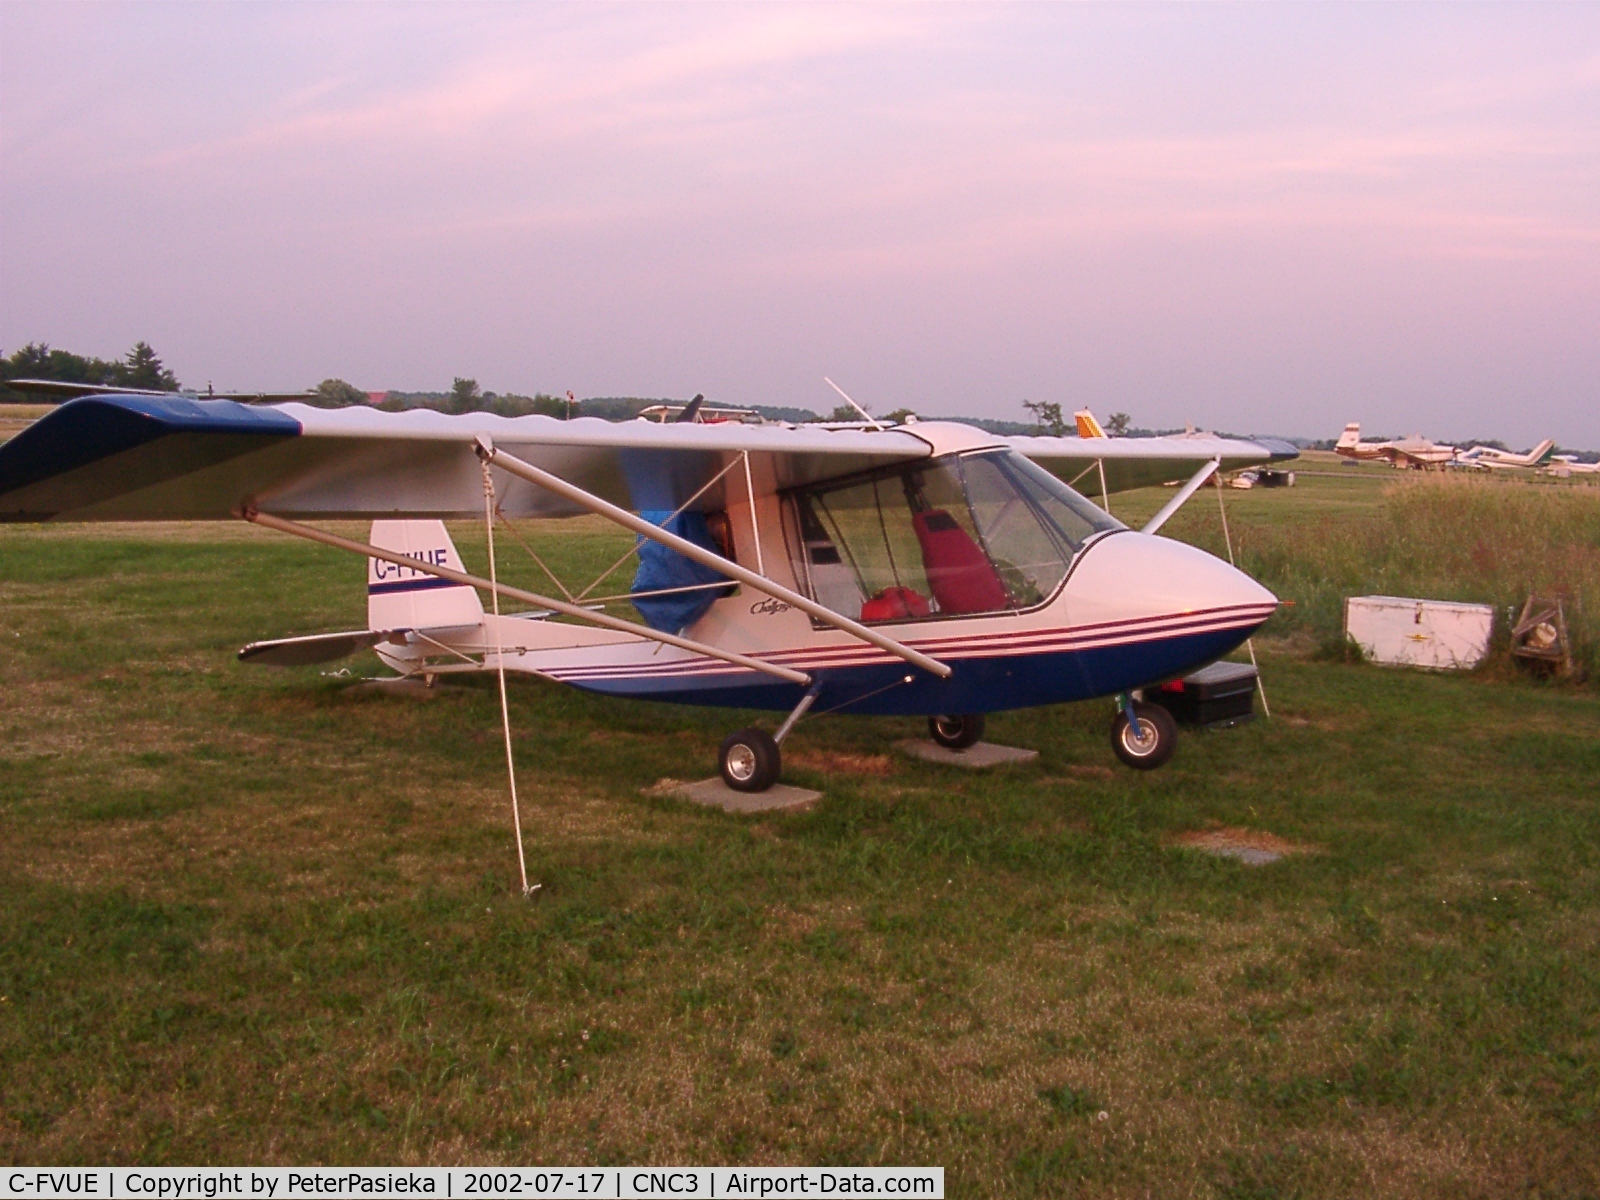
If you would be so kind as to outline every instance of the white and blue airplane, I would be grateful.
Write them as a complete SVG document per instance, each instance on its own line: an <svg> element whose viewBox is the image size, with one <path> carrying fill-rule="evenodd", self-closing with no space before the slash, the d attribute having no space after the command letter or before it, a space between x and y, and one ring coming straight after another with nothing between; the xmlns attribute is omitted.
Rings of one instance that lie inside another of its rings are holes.
<svg viewBox="0 0 1600 1200"><path fill-rule="evenodd" d="M606 695L788 713L774 732L743 728L722 743L718 769L731 788L761 792L779 778L782 740L804 713L927 715L933 738L952 749L974 744L988 712L1114 696L1113 749L1131 767L1153 769L1171 757L1177 732L1165 709L1138 699L1139 689L1181 676L1237 647L1276 611L1276 597L1230 564L1156 531L1211 475L1294 456L1293 447L1221 438L998 437L961 423L923 420L885 429L684 419L670 423L319 408L108 391L70 400L0 447L0 521L244 520L367 557L367 629L256 643L239 652L242 661L284 665L330 661L368 646L399 675L429 681L454 672L522 671ZM499 584L492 549L497 523L597 513L639 537L639 565L631 590L611 597L575 591L552 577L558 597ZM1130 530L1106 511L1111 493L1184 479L1188 481L1142 530ZM483 518L491 545L491 578L469 575L442 522ZM369 541L345 539L308 522L371 519ZM631 603L643 623L604 610ZM1083 479L1101 506L1073 489ZM531 607L502 614L502 599Z"/></svg>

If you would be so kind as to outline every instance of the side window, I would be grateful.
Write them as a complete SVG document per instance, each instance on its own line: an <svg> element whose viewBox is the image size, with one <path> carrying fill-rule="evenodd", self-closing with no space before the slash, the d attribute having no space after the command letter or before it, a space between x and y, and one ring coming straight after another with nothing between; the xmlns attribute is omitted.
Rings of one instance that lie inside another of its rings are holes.
<svg viewBox="0 0 1600 1200"><path fill-rule="evenodd" d="M1058 589L1076 552L1095 531L1122 526L1030 462L1014 454L987 452L904 467L793 495L801 571L817 601L838 612L870 623L1013 611L1043 603Z"/></svg>
<svg viewBox="0 0 1600 1200"><path fill-rule="evenodd" d="M904 475L873 478L801 497L802 524L812 582L819 601L843 613L868 621L914 619L930 615L934 610L913 525ZM836 596L845 606L836 605L824 596Z"/></svg>
<svg viewBox="0 0 1600 1200"><path fill-rule="evenodd" d="M1006 589L1011 607L1030 607L1048 598L1064 578L1071 552L1040 522L1039 515L993 456L972 456L962 461L966 487L978 534Z"/></svg>
<svg viewBox="0 0 1600 1200"><path fill-rule="evenodd" d="M1022 494L1038 507L1052 533L1064 542L1069 560L1094 534L1112 530L1122 530L1127 527L1028 458L1013 452L994 457L1008 473L1015 477Z"/></svg>
<svg viewBox="0 0 1600 1200"><path fill-rule="evenodd" d="M801 495L795 502L799 522L803 571L796 573L809 581L812 599L843 615L857 615L866 597L863 582L852 562L846 560L841 550L838 530L825 527L818 514L818 508L813 497Z"/></svg>

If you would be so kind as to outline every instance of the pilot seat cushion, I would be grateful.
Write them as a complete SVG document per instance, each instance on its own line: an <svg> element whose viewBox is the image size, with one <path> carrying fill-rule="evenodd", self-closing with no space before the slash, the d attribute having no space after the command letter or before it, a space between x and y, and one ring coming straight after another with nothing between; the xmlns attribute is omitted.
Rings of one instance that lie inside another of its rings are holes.
<svg viewBox="0 0 1600 1200"><path fill-rule="evenodd" d="M992 563L968 533L943 509L934 509L913 514L913 526L921 548L929 587L941 613L956 614L997 611L1008 607L1008 594Z"/></svg>
<svg viewBox="0 0 1600 1200"><path fill-rule="evenodd" d="M892 587L880 591L863 603L860 615L862 621L879 621L897 619L912 619L928 616L930 610L925 598L912 589L903 587Z"/></svg>

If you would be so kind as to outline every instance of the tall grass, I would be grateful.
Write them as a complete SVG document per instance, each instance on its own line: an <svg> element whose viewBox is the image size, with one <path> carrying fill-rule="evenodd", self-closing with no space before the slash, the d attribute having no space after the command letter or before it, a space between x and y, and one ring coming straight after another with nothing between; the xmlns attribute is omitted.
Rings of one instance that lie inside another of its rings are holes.
<svg viewBox="0 0 1600 1200"><path fill-rule="evenodd" d="M1279 618L1282 630L1306 630L1328 645L1342 645L1343 598L1350 595L1387 594L1494 604L1498 607L1495 656L1504 657L1514 617L1530 594L1562 597L1576 661L1590 681L1600 679L1600 487L1537 484L1523 480L1420 474L1385 487L1383 504L1367 514L1328 515L1286 525L1246 525L1235 530L1239 565L1295 605Z"/></svg>

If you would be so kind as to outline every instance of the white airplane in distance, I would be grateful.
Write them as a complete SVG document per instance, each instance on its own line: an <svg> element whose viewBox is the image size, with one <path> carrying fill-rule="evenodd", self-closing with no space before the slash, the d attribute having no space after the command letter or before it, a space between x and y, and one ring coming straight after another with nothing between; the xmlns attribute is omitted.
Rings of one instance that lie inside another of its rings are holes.
<svg viewBox="0 0 1600 1200"><path fill-rule="evenodd" d="M1000 437L952 420L865 429L699 420L692 405L666 423L343 408L99 392L68 401L0 447L0 522L167 520L247 521L366 559L367 628L257 643L240 652L242 661L293 666L330 661L367 647L403 678L520 671L614 697L787 713L773 733L753 726L731 733L717 755L722 779L736 791L764 791L779 777L783 739L807 712L928 717L934 739L958 749L978 741L986 713L1102 696L1116 697L1111 744L1125 764L1151 770L1171 757L1177 733L1169 714L1135 693L1214 661L1243 642L1277 610L1277 597L1223 560L1155 533L1213 474L1294 457L1293 447L1226 438ZM549 575L556 597L505 585L496 576L493 532L513 519L565 517L597 513L634 537L639 566L631 587L599 595L610 570L584 588ZM1188 481L1143 528L1132 530L1072 488L1090 474L1103 493ZM442 521L483 520L491 577L469 575ZM314 527L309 521L370 519L366 542ZM602 610L629 605L643 623ZM529 607L502 614L502 600Z"/></svg>
<svg viewBox="0 0 1600 1200"><path fill-rule="evenodd" d="M1546 471L1559 477L1565 477L1574 474L1600 474L1600 462L1586 463L1577 460L1575 455L1554 455L1545 467Z"/></svg>
<svg viewBox="0 0 1600 1200"><path fill-rule="evenodd" d="M1546 439L1526 453L1519 454L1487 446L1477 445L1458 453L1452 465L1489 469L1536 468L1548 465L1552 459L1556 441L1552 439Z"/></svg>
<svg viewBox="0 0 1600 1200"><path fill-rule="evenodd" d="M1459 450L1453 446L1435 443L1416 433L1398 440L1381 442L1361 442L1358 421L1347 424L1335 447L1336 454L1357 461L1385 460L1398 469L1427 469L1444 466L1455 460Z"/></svg>

